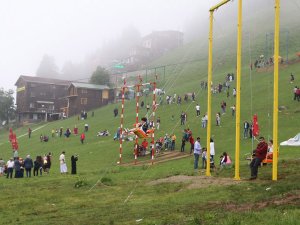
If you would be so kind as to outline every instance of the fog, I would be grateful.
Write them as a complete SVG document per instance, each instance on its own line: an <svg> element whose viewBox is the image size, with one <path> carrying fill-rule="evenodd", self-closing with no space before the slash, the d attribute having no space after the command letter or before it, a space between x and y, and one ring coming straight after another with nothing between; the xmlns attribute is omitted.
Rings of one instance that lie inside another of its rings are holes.
<svg viewBox="0 0 300 225"><path fill-rule="evenodd" d="M102 47L113 40L120 38L125 28L134 27L139 31L141 36L148 34L155 30L178 30L183 31L185 23L197 12L201 12L201 14L207 14L209 6L211 1L187 0L98 0L21 0L0 1L0 27L1 31L0 40L0 70L1 78L0 87L15 89L14 84L20 75L35 75L42 58L46 54L54 58L56 64L60 71L66 62L71 63L81 63L89 56Z"/></svg>
<svg viewBox="0 0 300 225"><path fill-rule="evenodd" d="M1 31L0 40L0 72L1 78L0 87L15 89L14 84L20 75L28 75L35 76L43 57L47 57L53 60L57 67L58 73L67 75L71 68L78 68L76 73L89 78L91 70L105 58L104 50L113 45L120 54L125 50L122 45L115 46L120 39L129 42L136 38L142 37L154 31L165 30L178 30L184 32L184 38L185 42L200 38L207 42L209 14L208 9L221 0L98 0L11 0L7 1L1 0L0 5L0 27ZM256 19L251 17L252 12L262 11L270 15L270 24L273 25L274 0L255 0L251 1L244 1L244 10L245 20ZM236 19L237 0L227 4L215 13L215 20L218 27L226 26L226 21ZM295 10L294 16L299 15L300 0L293 0L289 1L282 1L282 4L289 2ZM89 64L91 68L83 69L83 64ZM236 23L232 23L230 27L236 27ZM69 80L75 77L62 77ZM268 12L263 11L268 5Z"/></svg>

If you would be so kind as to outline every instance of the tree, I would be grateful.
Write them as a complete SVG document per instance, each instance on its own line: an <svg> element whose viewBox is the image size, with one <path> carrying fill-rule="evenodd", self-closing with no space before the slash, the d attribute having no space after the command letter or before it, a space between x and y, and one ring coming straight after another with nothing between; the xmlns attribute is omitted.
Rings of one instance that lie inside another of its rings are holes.
<svg viewBox="0 0 300 225"><path fill-rule="evenodd" d="M58 78L59 76L58 67L55 63L55 61L54 57L48 55L44 55L39 66L37 70L36 75L42 77Z"/></svg>
<svg viewBox="0 0 300 225"><path fill-rule="evenodd" d="M0 120L2 121L6 121L8 124L9 120L10 120L15 118L15 114L14 97L13 98L14 91L12 90L5 91L2 87L0 90L0 106L1 104L0 111Z"/></svg>
<svg viewBox="0 0 300 225"><path fill-rule="evenodd" d="M110 75L108 71L104 68L103 68L100 66L98 66L96 70L97 71L94 71L90 79L90 83L95 84L103 85L107 85L110 86Z"/></svg>

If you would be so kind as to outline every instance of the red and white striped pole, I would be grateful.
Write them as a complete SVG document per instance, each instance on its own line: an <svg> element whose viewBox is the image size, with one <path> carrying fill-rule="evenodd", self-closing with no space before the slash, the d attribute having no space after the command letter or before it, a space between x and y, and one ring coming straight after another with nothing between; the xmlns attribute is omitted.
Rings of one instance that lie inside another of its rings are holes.
<svg viewBox="0 0 300 225"><path fill-rule="evenodd" d="M141 81L142 81L139 75L138 79L139 77L139 83L136 84L136 127L139 122L139 100ZM134 150L135 154L135 164L137 164L138 150L138 137L136 134L135 141L135 148Z"/></svg>
<svg viewBox="0 0 300 225"><path fill-rule="evenodd" d="M122 155L123 145L122 147L123 143L123 133L124 117L124 108L125 96L126 80L124 77L124 81L122 89L122 104L121 113L120 118L121 116L120 123L120 149L119 162L121 165L122 161Z"/></svg>
<svg viewBox="0 0 300 225"><path fill-rule="evenodd" d="M152 158L151 156L152 166L154 162L155 143L155 139L154 141L155 137L154 132L155 132L154 125L155 118L156 106L156 82L153 82L153 94L152 109L152 113L153 129L154 129L152 133L151 146L152 144Z"/></svg>

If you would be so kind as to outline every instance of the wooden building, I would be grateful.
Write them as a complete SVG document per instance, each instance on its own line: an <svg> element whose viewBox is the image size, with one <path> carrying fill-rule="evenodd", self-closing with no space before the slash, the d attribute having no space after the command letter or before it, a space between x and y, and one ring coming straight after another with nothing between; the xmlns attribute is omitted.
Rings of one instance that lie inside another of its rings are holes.
<svg viewBox="0 0 300 225"><path fill-rule="evenodd" d="M71 83L70 81L40 77L28 76L21 75L15 84L17 86L16 97L16 101L18 118L18 122L22 123L25 122L36 122L44 120L46 121L48 120L57 119L63 116L63 110L67 103L67 101L65 97L68 93L68 88Z"/></svg>
<svg viewBox="0 0 300 225"><path fill-rule="evenodd" d="M105 85L98 85L86 83L80 83L72 82L69 86L68 91L68 95L67 97L68 101L67 105L65 109L67 116L70 116L79 114L83 111L89 111L94 109L108 104L109 103L114 101L114 90Z"/></svg>

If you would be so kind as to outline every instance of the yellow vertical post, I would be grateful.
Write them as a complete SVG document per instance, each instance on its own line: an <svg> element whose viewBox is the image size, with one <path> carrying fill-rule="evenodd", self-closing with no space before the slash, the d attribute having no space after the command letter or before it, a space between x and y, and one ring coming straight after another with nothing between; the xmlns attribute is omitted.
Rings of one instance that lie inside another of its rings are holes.
<svg viewBox="0 0 300 225"><path fill-rule="evenodd" d="M211 93L212 73L212 63L213 59L212 55L213 55L212 49L213 39L213 14L215 10L222 6L230 1L231 0L223 0L218 4L210 8L210 16L209 35L209 43L208 62L208 76L207 87L208 91L207 100L207 115L208 119L207 124L207 149L206 172L206 176L211 176L210 169L210 148L211 128Z"/></svg>
<svg viewBox="0 0 300 225"><path fill-rule="evenodd" d="M213 23L214 11L212 10L210 11L209 24L209 33L208 52L208 67L207 86L207 118L207 134L206 141L207 151L206 172L206 176L210 176L210 143L211 123L211 90L212 70L212 39L213 27Z"/></svg>
<svg viewBox="0 0 300 225"><path fill-rule="evenodd" d="M212 71L212 59L213 61L212 54L212 49L213 39L212 41L213 35L213 10L210 10L210 17L209 36L209 42L208 61L208 72L207 91L208 89L207 96L207 115L208 119L207 124L207 151L206 176L211 176L210 169L210 146L211 126L211 91Z"/></svg>
<svg viewBox="0 0 300 225"><path fill-rule="evenodd" d="M279 64L279 44L280 22L280 0L275 0L275 21L274 42L274 94L273 99L274 97L273 114L273 157L272 176L272 180L276 181L277 180L278 170L278 121L278 86Z"/></svg>
<svg viewBox="0 0 300 225"><path fill-rule="evenodd" d="M241 72L242 42L242 0L238 0L238 22L237 26L238 30L237 43L237 61L236 76L237 84L236 88L237 92L236 97L236 138L235 143L236 147L235 152L235 175L234 179L239 180L240 180L240 170L239 172L240 166L240 99L241 87L240 89L241 83Z"/></svg>

